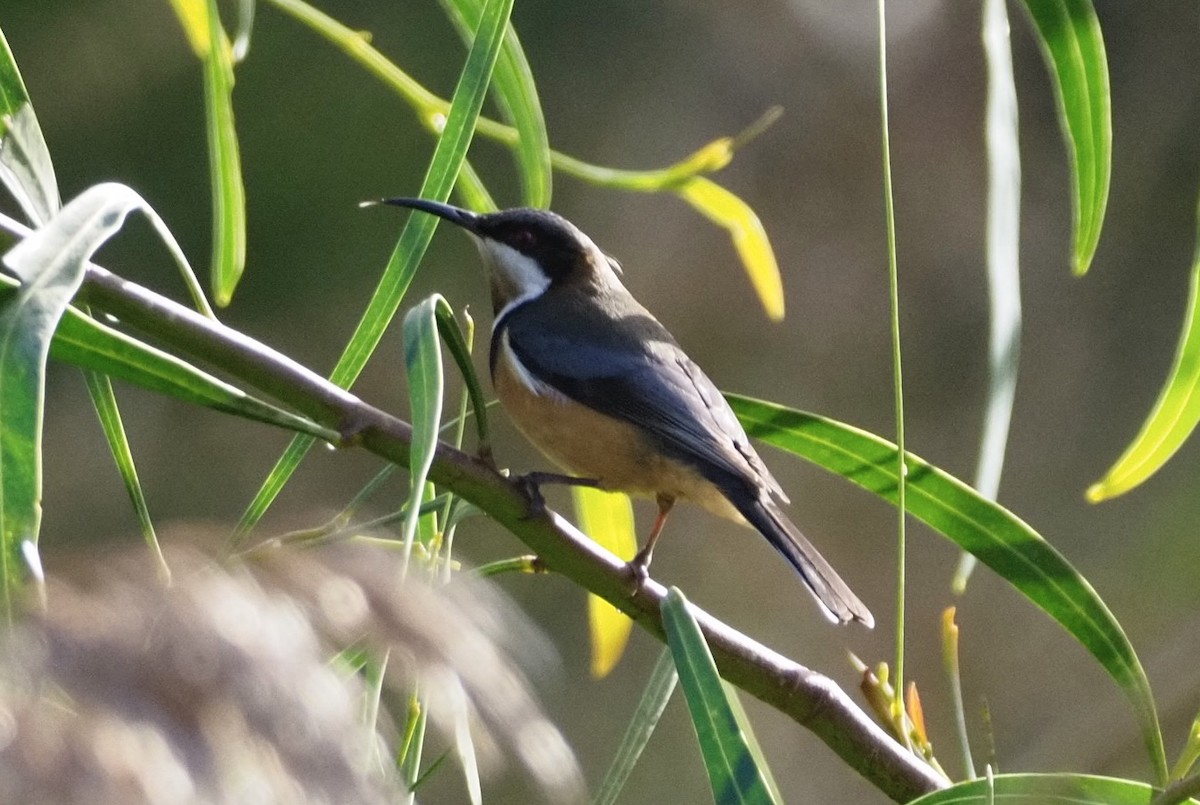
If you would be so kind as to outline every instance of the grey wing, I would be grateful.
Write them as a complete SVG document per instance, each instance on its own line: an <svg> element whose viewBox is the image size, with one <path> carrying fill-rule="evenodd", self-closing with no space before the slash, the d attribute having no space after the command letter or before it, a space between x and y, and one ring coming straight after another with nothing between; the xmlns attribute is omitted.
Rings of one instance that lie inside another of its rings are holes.
<svg viewBox="0 0 1200 805"><path fill-rule="evenodd" d="M618 328L603 313L576 309L570 318L553 314L535 301L512 312L505 323L511 348L528 370L563 394L599 412L635 424L657 439L664 452L694 467L720 487L734 481L771 492L786 502L786 496L751 446L748 437L716 386L687 356L667 331L639 306Z"/></svg>

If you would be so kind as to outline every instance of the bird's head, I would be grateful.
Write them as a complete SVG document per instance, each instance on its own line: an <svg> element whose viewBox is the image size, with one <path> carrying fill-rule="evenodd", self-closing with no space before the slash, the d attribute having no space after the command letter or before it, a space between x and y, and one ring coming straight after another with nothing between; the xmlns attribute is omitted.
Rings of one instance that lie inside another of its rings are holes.
<svg viewBox="0 0 1200 805"><path fill-rule="evenodd" d="M604 288L618 282L619 266L599 249L588 236L564 218L550 211L528 208L515 208L487 214L479 214L447 204L419 198L390 198L383 203L415 209L437 216L462 228L472 235L489 270L493 304L497 314L517 303L533 299L552 289Z"/></svg>

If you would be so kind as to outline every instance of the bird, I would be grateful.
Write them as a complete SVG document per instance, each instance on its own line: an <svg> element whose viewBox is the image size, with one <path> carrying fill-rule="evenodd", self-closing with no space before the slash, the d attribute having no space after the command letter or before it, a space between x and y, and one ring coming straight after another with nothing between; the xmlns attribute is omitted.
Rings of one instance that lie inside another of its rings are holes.
<svg viewBox="0 0 1200 805"><path fill-rule="evenodd" d="M621 281L622 267L568 219L546 209L516 208L482 214L428 199L395 197L380 202L432 214L468 232L475 241L488 272L494 314L488 363L496 396L518 430L551 461L570 474L530 473L540 481L557 480L655 499L659 511L645 545L629 564L636 579L646 580L653 551L675 501L688 500L718 516L755 528L796 570L828 618L835 623L858 622L872 628L874 616L779 507L789 499L755 450L722 393L655 317L633 297Z"/></svg>

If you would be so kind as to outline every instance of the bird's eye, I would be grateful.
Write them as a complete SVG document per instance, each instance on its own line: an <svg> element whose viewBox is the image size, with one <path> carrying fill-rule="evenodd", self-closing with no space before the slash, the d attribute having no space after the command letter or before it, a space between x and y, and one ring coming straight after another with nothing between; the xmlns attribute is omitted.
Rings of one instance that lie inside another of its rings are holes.
<svg viewBox="0 0 1200 805"><path fill-rule="evenodd" d="M513 234L512 245L519 250L525 250L534 246L536 242L536 238L533 232L528 229L520 229Z"/></svg>

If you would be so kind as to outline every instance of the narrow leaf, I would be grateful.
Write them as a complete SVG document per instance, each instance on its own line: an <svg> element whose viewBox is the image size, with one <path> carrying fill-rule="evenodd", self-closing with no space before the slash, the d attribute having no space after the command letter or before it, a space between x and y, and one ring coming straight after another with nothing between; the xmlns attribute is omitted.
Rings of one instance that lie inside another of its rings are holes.
<svg viewBox="0 0 1200 805"><path fill-rule="evenodd" d="M16 113L21 107L30 102L29 96L11 50L1 30L0 33L0 115L10 115Z"/></svg>
<svg viewBox="0 0 1200 805"><path fill-rule="evenodd" d="M146 389L171 396L187 402L327 440L337 440L338 434L307 419L260 400L174 356L100 323L72 308L68 308L51 342L50 356L56 360L123 380ZM7 278L0 277L0 288L7 286Z"/></svg>
<svg viewBox="0 0 1200 805"><path fill-rule="evenodd" d="M774 801L782 803L784 800L777 782L774 778L748 716L741 701L738 689L729 682L722 680L722 685L739 728L744 736L747 747L758 768L769 791Z"/></svg>
<svg viewBox="0 0 1200 805"><path fill-rule="evenodd" d="M7 294L0 310L0 408L5 414L0 420L0 581L3 585L5 605L11 607L13 589L22 580L23 552L36 545L41 513L41 449L46 363L53 333L82 280L87 260L121 225L128 212L141 207L156 222L156 216L136 193L123 185L105 184L90 188L65 207L44 226L12 248L2 259L22 285Z"/></svg>
<svg viewBox="0 0 1200 805"><path fill-rule="evenodd" d="M456 88L450 110L420 191L422 197L443 201L449 197L471 141L512 8L513 0L487 0L478 30ZM430 242L437 220L434 216L414 215L407 218L396 247L367 308L331 376L333 383L349 388L365 365L395 313ZM269 475L242 517L234 541L240 541L260 519L314 443L306 436L292 441Z"/></svg>
<svg viewBox="0 0 1200 805"><path fill-rule="evenodd" d="M771 803L776 802L738 724L727 698L710 651L682 593L672 586L662 602L663 625L700 745L715 801L719 803Z"/></svg>
<svg viewBox="0 0 1200 805"><path fill-rule="evenodd" d="M1055 89L1059 116L1066 140L1072 177L1074 232L1073 267L1078 276L1088 270L1099 240L1109 192L1112 142L1111 104L1108 68L1101 29L1091 0L1025 0L1025 5L1034 23L1044 51Z"/></svg>
<svg viewBox="0 0 1200 805"><path fill-rule="evenodd" d="M169 0L183 28L189 43L197 57L204 59L210 47L209 9L208 0Z"/></svg>
<svg viewBox="0 0 1200 805"><path fill-rule="evenodd" d="M439 304L447 304L441 296L435 294L420 303L405 316L403 324L403 340L413 431L410 457L411 495L402 530L406 562L411 555L412 546L416 533L422 496L426 491L426 479L436 451L444 393L444 381L437 329L436 310Z"/></svg>
<svg viewBox="0 0 1200 805"><path fill-rule="evenodd" d="M1016 89L1013 71L1008 16L1004 0L985 0L983 7L983 41L988 73L988 88L985 135L988 165L988 190L986 228L986 252L989 308L988 391L974 485L986 498L997 499L1013 410L1020 348L1021 317L1019 254L1020 183L1021 177ZM961 595L975 564L974 556L963 554L952 582L953 589Z"/></svg>
<svg viewBox="0 0 1200 805"><path fill-rule="evenodd" d="M702 176L694 176L677 187L676 192L704 216L729 231L736 249L753 286L768 316L774 320L782 320L784 316L784 300L782 284L772 247L760 220L751 208L737 196L714 182Z"/></svg>
<svg viewBox="0 0 1200 805"><path fill-rule="evenodd" d="M1200 419L1200 316L1196 313L1200 302L1200 207L1198 207L1196 245L1187 304L1182 330L1172 368L1155 404L1137 436L1103 479L1088 489L1087 496L1090 501L1097 502L1120 495L1139 485L1160 469L1192 433Z"/></svg>
<svg viewBox="0 0 1200 805"><path fill-rule="evenodd" d="M451 308L444 298L437 296L434 307L437 329L455 361L463 378L476 423L479 448L481 452L490 451L490 438L487 415L487 401L471 358L471 348Z"/></svg>
<svg viewBox="0 0 1200 805"><path fill-rule="evenodd" d="M614 805L657 725L675 689L678 679L670 649L663 650L652 672L633 716L613 759L592 800L592 805Z"/></svg>
<svg viewBox="0 0 1200 805"><path fill-rule="evenodd" d="M128 440L109 378L96 372L85 370L84 375L90 398L99 418L103 431L133 507L144 539L157 564L160 581L169 584L171 577L170 570L163 556L139 479Z"/></svg>
<svg viewBox="0 0 1200 805"><path fill-rule="evenodd" d="M21 207L28 220L36 226L47 222L61 206L54 170L44 138L31 105L26 102L16 112L4 115L0 151L0 180Z"/></svg>
<svg viewBox="0 0 1200 805"><path fill-rule="evenodd" d="M220 306L228 305L244 270L246 239L246 204L239 149L232 105L232 95L234 80L232 51L220 21L215 0L208 0L208 25L209 45L204 57L204 79L207 131L213 211L212 283L214 300Z"/></svg>
<svg viewBox="0 0 1200 805"><path fill-rule="evenodd" d="M593 540L624 560L631 560L637 551L637 540L632 505L627 495L574 485L572 491L579 528ZM591 638L591 671L594 678L602 678L608 675L619 661L625 649L633 624L630 618L604 599L589 593L588 598L589 627Z"/></svg>
<svg viewBox="0 0 1200 805"><path fill-rule="evenodd" d="M993 501L987 500L969 486L909 452L907 456L907 511L993 569L1075 637L1105 668L1132 704L1152 763L1159 778L1165 777L1166 763L1156 710L1145 671L1120 625L1088 581L1030 526ZM733 395L726 396L750 435L795 454L841 476L894 504L897 496L896 448L893 444L865 431L828 419L770 403Z"/></svg>
<svg viewBox="0 0 1200 805"><path fill-rule="evenodd" d="M2 31L0 31L0 118L4 121L0 131L0 181L14 197L31 223L38 225L45 223L62 206L50 156L41 130L14 58Z"/></svg>
<svg viewBox="0 0 1200 805"><path fill-rule="evenodd" d="M503 118L517 130L517 144L515 150L523 192L523 202L526 206L544 208L550 205L552 178L548 135L532 72L514 28L509 23L492 79L492 89ZM442 4L464 40L469 43L473 39L484 5L483 0L442 0Z"/></svg>
<svg viewBox="0 0 1200 805"><path fill-rule="evenodd" d="M992 780L981 779L964 782L913 800L909 805L989 805L993 802L1002 802L1006 805L1147 805L1154 793L1154 788L1144 783L1105 777L1073 774L1014 774L993 776ZM991 784L995 790L988 791Z"/></svg>

